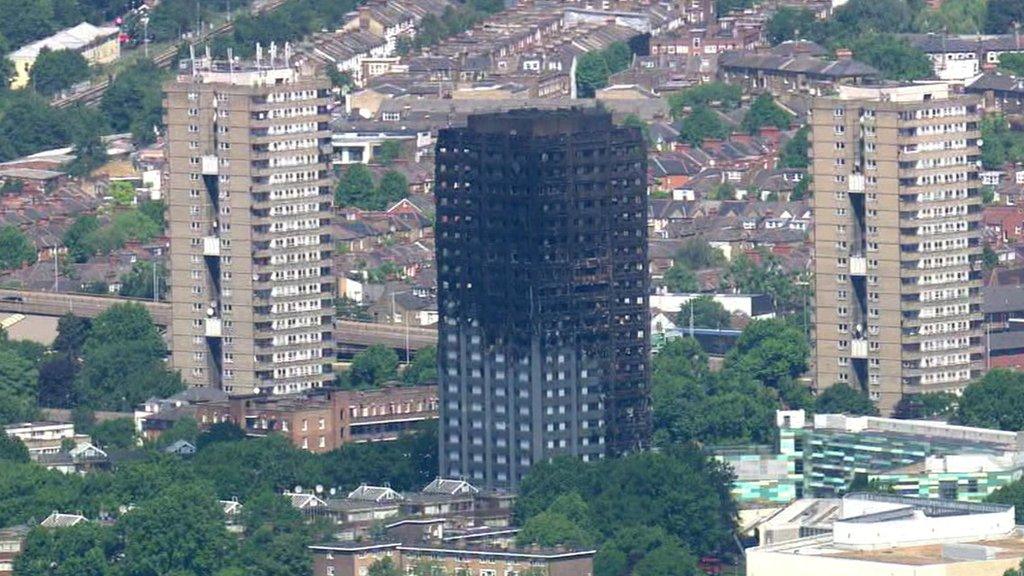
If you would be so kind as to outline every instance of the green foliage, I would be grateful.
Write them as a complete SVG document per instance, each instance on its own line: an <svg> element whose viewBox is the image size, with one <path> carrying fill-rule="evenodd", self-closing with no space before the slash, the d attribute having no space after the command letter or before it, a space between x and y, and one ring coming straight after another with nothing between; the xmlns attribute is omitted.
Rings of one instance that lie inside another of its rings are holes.
<svg viewBox="0 0 1024 576"><path fill-rule="evenodd" d="M699 283L695 273L682 263L677 262L664 274L663 283L670 292L677 293L693 293L699 291Z"/></svg>
<svg viewBox="0 0 1024 576"><path fill-rule="evenodd" d="M986 499L987 502L1013 505L1015 508L1015 518L1017 524L1024 523L1024 480L1019 479L1011 483L1001 487L989 495ZM1014 576L1021 576L1023 571L1018 573ZM1011 574L1007 571L1004 576Z"/></svg>
<svg viewBox="0 0 1024 576"><path fill-rule="evenodd" d="M927 55L921 50L911 46L907 41L891 34L878 34L868 33L858 37L849 45L858 59L877 68L884 78L892 80L901 80L906 81L930 78L933 74L932 64Z"/></svg>
<svg viewBox="0 0 1024 576"><path fill-rule="evenodd" d="M641 526L625 528L616 532L613 537L603 544L594 559L594 576L630 576L638 570L648 573L663 573L651 571L662 565L661 559L671 554L675 565L675 572L663 572L667 575L672 574L691 575L696 567L695 559L683 550L677 538L667 533L664 529ZM686 558L676 554L678 550L690 557ZM642 562L646 562L643 567L637 565Z"/></svg>
<svg viewBox="0 0 1024 576"><path fill-rule="evenodd" d="M3 114L0 118L0 160L7 160L46 149L74 145L86 148L85 153L75 152L90 161L95 161L96 151L95 146L100 134L105 128L105 120L98 111L82 106L75 106L60 110L50 108L48 101L33 91L20 90L6 94L3 103Z"/></svg>
<svg viewBox="0 0 1024 576"><path fill-rule="evenodd" d="M166 397L183 389L180 376L169 371L163 361L168 351L147 310L138 304L116 304L97 316L83 348L83 366L75 381L76 396L81 404L95 409L114 410L130 410L139 403L152 396Z"/></svg>
<svg viewBox="0 0 1024 576"><path fill-rule="evenodd" d="M350 385L355 388L371 388L396 379L399 360L394 350L382 345L374 345L359 353L353 359L349 374Z"/></svg>
<svg viewBox="0 0 1024 576"><path fill-rule="evenodd" d="M999 258L997 254L988 244L983 247L982 258L983 266L988 271L990 271L997 267L999 263Z"/></svg>
<svg viewBox="0 0 1024 576"><path fill-rule="evenodd" d="M210 574L225 566L233 542L224 525L222 511L215 497L204 485L175 483L161 491L151 500L138 506L120 519L116 528L124 541L123 564L125 576L162 576L180 571L196 574Z"/></svg>
<svg viewBox="0 0 1024 576"><path fill-rule="evenodd" d="M798 130L791 139L786 142L781 153L779 165L783 168L807 168L809 164L809 126L805 125Z"/></svg>
<svg viewBox="0 0 1024 576"><path fill-rule="evenodd" d="M126 181L114 181L110 183L108 192L116 205L123 206L128 206L134 203L135 197L135 190L131 183Z"/></svg>
<svg viewBox="0 0 1024 576"><path fill-rule="evenodd" d="M400 157L402 151L402 147L400 142L396 140L386 140L375 150L373 157L376 163L386 165L390 164Z"/></svg>
<svg viewBox="0 0 1024 576"><path fill-rule="evenodd" d="M582 55L577 63L576 74L577 94L579 98L593 98L596 91L607 86L610 75L619 72L628 68L632 60L632 52L628 45L622 42L614 42L603 50L588 52Z"/></svg>
<svg viewBox="0 0 1024 576"><path fill-rule="evenodd" d="M198 450L202 450L207 446L221 442L234 442L244 440L246 436L243 430L233 423L229 422L220 422L209 427L196 437L195 444Z"/></svg>
<svg viewBox="0 0 1024 576"><path fill-rule="evenodd" d="M726 260L721 250L712 246L702 238L694 237L687 240L676 253L674 257L674 262L682 264L693 269L701 269L717 267L725 264Z"/></svg>
<svg viewBox="0 0 1024 576"><path fill-rule="evenodd" d="M368 310L366 306L343 296L341 296L335 299L336 311L336 315L338 318L350 320L369 322L373 320L372 314Z"/></svg>
<svg viewBox="0 0 1024 576"><path fill-rule="evenodd" d="M437 351L436 346L429 346L416 351L411 363L406 367L402 374L402 380L409 385L422 385L437 382L438 378L437 367Z"/></svg>
<svg viewBox="0 0 1024 576"><path fill-rule="evenodd" d="M95 425L90 431L90 435L95 443L102 448L125 449L135 447L135 428L133 420L129 418L119 418L105 421Z"/></svg>
<svg viewBox="0 0 1024 576"><path fill-rule="evenodd" d="M955 415L958 398L955 394L944 392L933 392L935 393L904 394L894 408L894 417L901 419L939 419L947 421Z"/></svg>
<svg viewBox="0 0 1024 576"><path fill-rule="evenodd" d="M792 115L776 104L773 97L767 93L761 93L754 101L742 120L741 128L751 134L755 134L763 127L775 127L781 129L788 129L792 120Z"/></svg>
<svg viewBox="0 0 1024 576"><path fill-rule="evenodd" d="M355 83L351 73L340 71L334 66L328 66L326 70L328 78L330 79L333 87L340 89L344 92L348 91L355 87Z"/></svg>
<svg viewBox="0 0 1024 576"><path fill-rule="evenodd" d="M194 418L186 416L179 419L167 430L160 435L156 442L156 446L163 447L169 446L180 440L186 441L195 445L200 434L198 423Z"/></svg>
<svg viewBox="0 0 1024 576"><path fill-rule="evenodd" d="M19 355L16 351L5 346L0 349L0 424L5 424L32 419L36 411L36 383L38 372L33 362Z"/></svg>
<svg viewBox="0 0 1024 576"><path fill-rule="evenodd" d="M376 198L376 190L374 186L372 174L366 166L361 164L353 164L348 166L342 175L335 193L335 201L337 205L345 207L352 206L364 209L377 209L379 203Z"/></svg>
<svg viewBox="0 0 1024 576"><path fill-rule="evenodd" d="M669 95L669 104L672 116L676 118L682 117L688 108L692 109L702 106L718 106L731 109L739 107L742 96L742 90L740 86L719 82L708 82Z"/></svg>
<svg viewBox="0 0 1024 576"><path fill-rule="evenodd" d="M269 491L262 491L248 498L244 504L241 520L245 530L246 537L241 547L240 557L245 559L249 574L260 576L273 576L281 574L308 574L312 572L312 557L306 545L311 537L302 514L280 495Z"/></svg>
<svg viewBox="0 0 1024 576"><path fill-rule="evenodd" d="M722 182L713 187L709 192L707 199L719 201L725 201L736 200L736 187L727 182Z"/></svg>
<svg viewBox="0 0 1024 576"><path fill-rule="evenodd" d="M108 558L112 558L119 548L117 536L113 528L92 522L88 522L69 527L48 529L40 527L33 528L26 540L23 553L15 559L15 572L21 576L114 576L118 572L109 563Z"/></svg>
<svg viewBox="0 0 1024 576"><path fill-rule="evenodd" d="M382 210L388 208L396 202L407 197L409 188L407 180L404 175L399 172L390 170L383 173L377 188L377 195L379 199L375 204Z"/></svg>
<svg viewBox="0 0 1024 576"><path fill-rule="evenodd" d="M92 215L82 215L77 217L69 228L64 233L62 240L67 249L70 256L74 262L81 263L85 263L94 252L92 248L87 241L89 235L100 229L100 225L98 219Z"/></svg>
<svg viewBox="0 0 1024 576"><path fill-rule="evenodd" d="M155 287L160 287L161 279L165 279L167 275L163 265L148 261L136 261L129 272L121 276L121 287L119 291L120 296L138 298L153 299ZM154 275L154 266L156 269ZM156 282L154 285L154 277Z"/></svg>
<svg viewBox="0 0 1024 576"><path fill-rule="evenodd" d="M725 276L726 287L738 293L753 294L766 294L771 296L777 312L791 313L798 318L803 318L805 305L809 298L809 287L797 273L786 271L778 257L762 249L757 255L756 259L742 253L734 257Z"/></svg>
<svg viewBox="0 0 1024 576"><path fill-rule="evenodd" d="M586 463L568 457L535 464L524 479L516 502L515 515L523 523L547 511L564 495L575 493L587 504L587 518L580 525L594 529L597 543L601 545L623 529L639 527L659 528L678 539L682 545L698 554L713 554L732 546L731 537L736 515L735 505L729 493L731 476L725 467L691 447L669 447L657 453L636 453L615 459L604 459ZM701 518L700 522L687 521L686 518Z"/></svg>
<svg viewBox="0 0 1024 576"><path fill-rule="evenodd" d="M693 328L705 328L726 329L731 327L731 314L710 296L700 296L689 301L682 307L677 315L676 324L680 327L689 327L692 319Z"/></svg>
<svg viewBox="0 0 1024 576"><path fill-rule="evenodd" d="M999 68L1007 72L1016 76L1024 76L1024 53L1005 53L999 56Z"/></svg>
<svg viewBox="0 0 1024 576"><path fill-rule="evenodd" d="M40 364L36 393L37 403L40 407L53 408L72 408L75 400L73 383L79 368L79 364L75 358L65 353L56 353L47 356L44 362Z"/></svg>
<svg viewBox="0 0 1024 576"><path fill-rule="evenodd" d="M130 131L137 142L143 144L152 143L155 139L154 129L162 125L162 84L169 74L148 61L143 61L122 71L106 90L100 102L100 108L113 130L119 132ZM168 2L162 2L154 12L154 20L161 9ZM150 29L153 30L153 23L151 19Z"/></svg>
<svg viewBox="0 0 1024 576"><path fill-rule="evenodd" d="M57 328L58 334L54 341L53 346L54 350L60 352L76 357L80 354L91 331L92 323L90 319L76 316L70 313L67 313L59 318Z"/></svg>
<svg viewBox="0 0 1024 576"><path fill-rule="evenodd" d="M537 545L546 547L563 546L576 549L592 547L594 543L594 536L589 531L587 522L590 518L590 510L580 495L574 491L560 495L545 511L531 517L522 527L515 540L519 546Z"/></svg>
<svg viewBox="0 0 1024 576"><path fill-rule="evenodd" d="M805 175L797 184L790 196L790 200L795 201L806 199L810 196L811 191L810 186L813 181L811 175Z"/></svg>
<svg viewBox="0 0 1024 576"><path fill-rule="evenodd" d="M699 105L694 107L691 113L682 120L679 131L679 140L698 148L707 139L722 139L729 135L730 130L724 122L715 112L705 105Z"/></svg>
<svg viewBox="0 0 1024 576"><path fill-rule="evenodd" d="M0 461L14 462L19 463L26 463L30 461L29 453L27 448L21 440L5 433L0 433Z"/></svg>
<svg viewBox="0 0 1024 576"><path fill-rule="evenodd" d="M33 64L30 73L32 86L41 94L50 96L66 90L75 84L88 79L90 73L88 63L84 57L77 52L69 50L52 51L43 47Z"/></svg>
<svg viewBox="0 0 1024 576"><path fill-rule="evenodd" d="M983 117L980 126L981 134L983 142L981 158L983 166L987 169L1000 169L1007 163L1024 161L1024 133L1013 130L1005 117L999 114L990 114Z"/></svg>
<svg viewBox="0 0 1024 576"><path fill-rule="evenodd" d="M367 572L367 576L402 576L402 572L390 556L385 556L374 561L369 567Z"/></svg>
<svg viewBox="0 0 1024 576"><path fill-rule="evenodd" d="M809 9L784 6L776 11L766 25L765 33L769 41L774 45L786 41L802 39L814 28L816 21L814 13Z"/></svg>
<svg viewBox="0 0 1024 576"><path fill-rule="evenodd" d="M1018 0L987 0L987 7L985 21L985 32L992 34L1012 33L1014 24L1019 24L1024 23L1024 5Z"/></svg>
<svg viewBox="0 0 1024 576"><path fill-rule="evenodd" d="M961 396L958 411L958 419L963 425L1014 431L1024 430L1024 373L1016 372L1004 369L994 369L986 374L981 380L968 385Z"/></svg>
<svg viewBox="0 0 1024 576"><path fill-rule="evenodd" d="M37 251L27 237L16 227L12 225L0 226L0 270L7 270L16 269L25 264L34 264L37 258Z"/></svg>
<svg viewBox="0 0 1024 576"><path fill-rule="evenodd" d="M834 11L833 19L837 29L845 32L851 36L857 36L869 31L884 33L890 33L909 32L913 31L913 11L908 0L852 0Z"/></svg>
<svg viewBox="0 0 1024 576"><path fill-rule="evenodd" d="M767 319L752 321L743 332L734 347L726 356L726 365L737 372L749 375L754 379L772 388L779 389L785 381L794 379L807 371L810 347L804 332L782 319Z"/></svg>
<svg viewBox="0 0 1024 576"><path fill-rule="evenodd" d="M651 140L650 132L648 124L636 115L631 113L624 117L621 124L622 126L633 127L639 129L643 138L644 142L650 142Z"/></svg>
<svg viewBox="0 0 1024 576"><path fill-rule="evenodd" d="M878 415L878 410L866 394L844 383L835 383L819 394L815 400L815 411L819 413L859 415Z"/></svg>
<svg viewBox="0 0 1024 576"><path fill-rule="evenodd" d="M733 11L739 10L740 11L744 10L753 6L755 0L719 0L715 3L716 15L720 17L728 14Z"/></svg>
<svg viewBox="0 0 1024 576"><path fill-rule="evenodd" d="M918 11L915 20L916 28L922 32L927 32L957 34L980 34L984 29L986 14L986 0L944 0L937 9L929 9Z"/></svg>

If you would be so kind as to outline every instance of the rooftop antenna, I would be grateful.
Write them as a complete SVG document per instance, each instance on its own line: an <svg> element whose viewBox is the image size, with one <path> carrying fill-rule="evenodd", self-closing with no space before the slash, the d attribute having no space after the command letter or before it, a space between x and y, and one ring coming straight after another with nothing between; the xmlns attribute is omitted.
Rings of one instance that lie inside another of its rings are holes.
<svg viewBox="0 0 1024 576"><path fill-rule="evenodd" d="M256 65L258 69L261 65L262 57L262 46L259 42L256 45Z"/></svg>
<svg viewBox="0 0 1024 576"><path fill-rule="evenodd" d="M208 43L205 47L205 59L208 64L212 63L211 51Z"/></svg>
<svg viewBox="0 0 1024 576"><path fill-rule="evenodd" d="M272 68L275 64L275 62L277 55L277 48L276 41L271 41L269 51L270 61L270 65Z"/></svg>
<svg viewBox="0 0 1024 576"><path fill-rule="evenodd" d="M229 77L233 83L233 50L231 47L227 47L227 52L229 71Z"/></svg>
<svg viewBox="0 0 1024 576"><path fill-rule="evenodd" d="M189 47L190 60L192 72L194 76L196 73L195 50L194 44L190 44Z"/></svg>
<svg viewBox="0 0 1024 576"><path fill-rule="evenodd" d="M286 41L284 47L284 62L285 66L290 66L291 48L290 42Z"/></svg>

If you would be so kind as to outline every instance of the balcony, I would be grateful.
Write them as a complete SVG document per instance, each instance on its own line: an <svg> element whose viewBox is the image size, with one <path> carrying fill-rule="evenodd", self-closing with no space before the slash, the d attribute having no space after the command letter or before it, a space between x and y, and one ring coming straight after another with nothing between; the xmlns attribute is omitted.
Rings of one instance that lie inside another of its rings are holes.
<svg viewBox="0 0 1024 576"><path fill-rule="evenodd" d="M868 342L864 339L853 339L851 342L851 358L867 358L868 354Z"/></svg>
<svg viewBox="0 0 1024 576"><path fill-rule="evenodd" d="M851 276L865 276L867 269L866 258L862 256L851 256L849 259L849 271Z"/></svg>
<svg viewBox="0 0 1024 576"><path fill-rule="evenodd" d="M221 244L219 236L207 236L203 238L203 255L210 257L221 257Z"/></svg>
<svg viewBox="0 0 1024 576"><path fill-rule="evenodd" d="M865 178L863 174L852 174L848 176L849 192L852 193L863 193L865 189Z"/></svg>
<svg viewBox="0 0 1024 576"><path fill-rule="evenodd" d="M222 320L218 317L210 317L205 320L205 336L208 338L218 338L222 337Z"/></svg>
<svg viewBox="0 0 1024 576"><path fill-rule="evenodd" d="M204 155L201 159L201 167L203 176L214 175L218 175L219 171L219 165L217 155Z"/></svg>

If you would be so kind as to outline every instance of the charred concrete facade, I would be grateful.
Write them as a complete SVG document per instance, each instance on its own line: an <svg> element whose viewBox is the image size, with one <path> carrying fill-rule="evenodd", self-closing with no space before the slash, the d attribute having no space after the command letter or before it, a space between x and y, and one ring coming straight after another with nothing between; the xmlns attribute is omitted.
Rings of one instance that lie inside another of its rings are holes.
<svg viewBox="0 0 1024 576"><path fill-rule="evenodd" d="M563 454L592 459L646 447L651 431L649 408L649 330L646 206L646 152L639 130L615 126L606 112L574 110L526 110L469 117L468 126L440 131L436 159L437 245L439 310L440 457L442 477L461 477L489 488L515 488L532 464Z"/></svg>
<svg viewBox="0 0 1024 576"><path fill-rule="evenodd" d="M816 291L815 353L816 385L819 390L841 381L868 393L884 414L890 413L903 394L940 391L959 391L981 373L983 354L979 258L981 205L977 164L980 141L977 97L951 95L946 84L880 87L840 87L838 96L814 100L811 127L815 222L814 235Z"/></svg>
<svg viewBox="0 0 1024 576"><path fill-rule="evenodd" d="M301 391L331 382L333 303L330 225L332 194L328 177L330 146L328 82L300 75L291 67L192 61L166 89L165 104L168 137L171 325L173 363L190 385L217 387L230 394L275 394Z"/></svg>

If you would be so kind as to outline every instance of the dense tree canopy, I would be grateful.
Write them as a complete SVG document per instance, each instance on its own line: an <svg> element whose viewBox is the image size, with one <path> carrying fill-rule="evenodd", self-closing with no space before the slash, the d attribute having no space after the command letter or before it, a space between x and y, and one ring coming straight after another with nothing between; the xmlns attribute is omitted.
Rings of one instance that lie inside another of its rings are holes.
<svg viewBox="0 0 1024 576"><path fill-rule="evenodd" d="M31 83L34 89L40 93L49 96L68 89L73 85L88 79L89 75L88 63L84 57L77 52L69 50L62 50L54 51L44 48L37 57L31 68Z"/></svg>
<svg viewBox="0 0 1024 576"><path fill-rule="evenodd" d="M25 264L31 264L36 261L37 253L35 248L25 235L19 229L12 225L0 226L0 270L16 269Z"/></svg>
<svg viewBox="0 0 1024 576"><path fill-rule="evenodd" d="M687 265L676 261L671 268L665 272L663 279L663 283L668 290L673 293L691 293L698 292L700 288L697 276Z"/></svg>
<svg viewBox="0 0 1024 576"><path fill-rule="evenodd" d="M988 114L982 120L980 125L983 142L981 159L985 169L1000 169L1010 162L1019 162L1024 160L1024 132L1014 131L1005 117L999 114Z"/></svg>
<svg viewBox="0 0 1024 576"><path fill-rule="evenodd" d="M406 384L413 385L422 385L437 382L438 377L437 368L437 350L435 346L428 346L417 351L414 355L412 361L405 369L402 374L402 379Z"/></svg>
<svg viewBox="0 0 1024 576"><path fill-rule="evenodd" d="M628 68L632 59L632 52L628 45L622 42L615 42L602 50L587 52L578 61L576 71L577 96L581 98L593 98L596 90L606 87L610 75Z"/></svg>
<svg viewBox="0 0 1024 576"><path fill-rule="evenodd" d="M783 148L780 158L779 165L783 168L807 168L809 163L809 126L802 126L786 143Z"/></svg>
<svg viewBox="0 0 1024 576"><path fill-rule="evenodd" d="M676 118L682 118L688 109L692 109L702 106L719 106L727 108L737 108L740 104L742 96L742 88L736 85L719 82L710 82L701 84L670 94L668 100L671 113Z"/></svg>
<svg viewBox="0 0 1024 576"><path fill-rule="evenodd" d="M396 379L399 360L398 356L394 350L382 345L374 345L359 353L354 357L348 375L348 384L354 388L366 388L375 387Z"/></svg>
<svg viewBox="0 0 1024 576"><path fill-rule="evenodd" d="M985 32L992 34L1002 34L1012 32L1014 24L1020 25L1024 25L1024 5L1018 0L987 0L987 8L985 20Z"/></svg>
<svg viewBox="0 0 1024 576"><path fill-rule="evenodd" d="M694 107L691 113L684 117L679 127L679 140L695 147L701 146L706 139L722 139L729 135L730 129L725 123L712 109L705 105L699 105Z"/></svg>
<svg viewBox="0 0 1024 576"><path fill-rule="evenodd" d="M874 404L865 393L857 390L845 383L835 383L827 388L815 398L815 411L821 413L860 415L878 415L878 411Z"/></svg>
<svg viewBox="0 0 1024 576"><path fill-rule="evenodd" d="M788 129L792 120L792 115L779 106L771 95L767 93L763 93L756 98L742 120L741 126L747 133L756 134L762 127L773 127L781 129Z"/></svg>
<svg viewBox="0 0 1024 576"><path fill-rule="evenodd" d="M766 24L765 33L769 41L773 44L778 44L785 41L800 39L806 37L812 30L816 24L815 14L809 9L784 6L776 11Z"/></svg>
<svg viewBox="0 0 1024 576"><path fill-rule="evenodd" d="M857 37L849 45L858 59L877 68L884 78L895 80L919 80L929 78L934 74L931 62L924 52L912 46L905 40L891 34L877 34L867 33Z"/></svg>
<svg viewBox="0 0 1024 576"><path fill-rule="evenodd" d="M935 419L948 420L955 416L958 398L955 394L944 392L934 392L936 393L903 394L894 409L894 417L901 419Z"/></svg>
<svg viewBox="0 0 1024 576"><path fill-rule="evenodd" d="M376 209L380 203L376 199L376 190L370 170L364 165L356 163L348 166L341 175L335 194L335 202L340 206L352 206L367 209Z"/></svg>
<svg viewBox="0 0 1024 576"><path fill-rule="evenodd" d="M676 324L680 327L688 327L692 324L696 328L705 328L726 329L731 327L731 314L710 296L700 296L689 301L682 307L677 315Z"/></svg>
<svg viewBox="0 0 1024 576"><path fill-rule="evenodd" d="M1024 431L1024 374L1004 369L996 369L987 373L982 379L967 386L959 400L958 420L964 425L1013 431Z"/></svg>
<svg viewBox="0 0 1024 576"><path fill-rule="evenodd" d="M1024 53L1005 53L999 56L999 68L1016 76L1024 76Z"/></svg>

